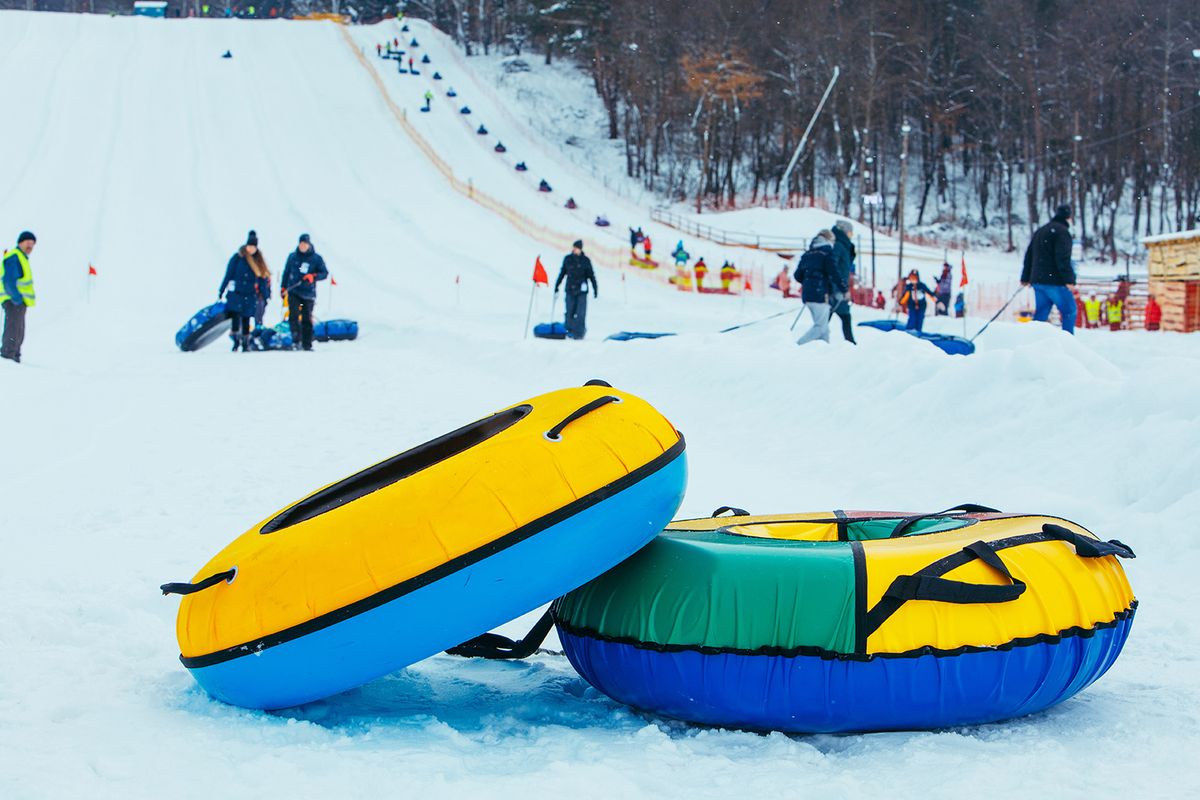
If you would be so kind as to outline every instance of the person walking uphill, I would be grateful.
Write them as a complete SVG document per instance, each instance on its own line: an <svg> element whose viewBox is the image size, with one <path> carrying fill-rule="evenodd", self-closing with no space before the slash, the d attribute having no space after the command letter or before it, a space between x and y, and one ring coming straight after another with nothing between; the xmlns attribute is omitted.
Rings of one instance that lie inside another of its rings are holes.
<svg viewBox="0 0 1200 800"><path fill-rule="evenodd" d="M809 249L801 258L793 276L801 285L801 298L812 317L813 326L796 341L799 346L817 339L830 341L829 322L831 315L830 299L838 292L847 292L848 286L841 282L834 250L834 234L828 230L822 230L812 241Z"/></svg>
<svg viewBox="0 0 1200 800"><path fill-rule="evenodd" d="M257 233L251 229L244 245L231 257L218 293L219 300L223 295L227 311L232 321L231 334L233 341L233 352L241 348L243 352L250 352L250 320L255 317L259 298L265 301L270 297L270 272L258 246Z"/></svg>
<svg viewBox="0 0 1200 800"><path fill-rule="evenodd" d="M287 304L289 313L288 318L294 349L312 350L313 326L312 314L316 298L316 282L328 279L328 272L324 260L313 248L309 234L304 233L299 238L296 250L288 256L281 282L283 296Z"/></svg>
<svg viewBox="0 0 1200 800"><path fill-rule="evenodd" d="M573 243L572 252L564 258L554 289L556 295L565 281L565 326L571 339L583 339L586 332L587 293L590 282L594 298L598 298L598 288L591 260L583 252L583 242L579 239Z"/></svg>
<svg viewBox="0 0 1200 800"><path fill-rule="evenodd" d="M1072 289L1077 279L1071 261L1071 253L1073 241L1069 227L1072 217L1071 205L1062 205L1057 208L1052 220L1035 232L1025 254L1021 282L1025 286L1032 286L1035 293L1035 307L1034 320L1047 322L1052 307L1057 307L1061 316L1063 330L1073 334L1076 315L1076 304Z"/></svg>
<svg viewBox="0 0 1200 800"><path fill-rule="evenodd" d="M833 311L841 320L843 338L853 344L857 344L853 334L851 315L851 300L849 290L852 275L855 270L856 249L850 237L854 234L851 222L840 220L834 224L832 231L834 238L833 252L835 257L840 281L846 288L840 291L834 292L832 297Z"/></svg>
<svg viewBox="0 0 1200 800"><path fill-rule="evenodd" d="M0 303L4 310L4 324L2 338L0 342L0 357L19 363L25 334L25 317L27 309L35 305L35 293L29 258L36 244L36 237L31 232L25 231L18 236L16 247L4 253L0 269Z"/></svg>

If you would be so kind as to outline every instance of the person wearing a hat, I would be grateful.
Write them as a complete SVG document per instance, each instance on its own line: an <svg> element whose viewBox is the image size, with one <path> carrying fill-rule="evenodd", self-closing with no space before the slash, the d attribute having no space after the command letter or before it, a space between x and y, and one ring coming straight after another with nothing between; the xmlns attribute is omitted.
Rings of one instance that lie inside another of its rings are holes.
<svg viewBox="0 0 1200 800"><path fill-rule="evenodd" d="M1061 316L1063 330L1073 334L1077 311L1075 298L1072 290L1077 278L1071 260L1073 238L1069 228L1072 217L1072 208L1068 205L1060 205L1051 220L1035 232L1025 254L1020 283L1025 286L1032 285L1035 295L1035 307L1034 320L1047 322L1052 307L1057 307Z"/></svg>
<svg viewBox="0 0 1200 800"><path fill-rule="evenodd" d="M4 310L4 324L0 350L0 357L19 363L22 345L25 337L25 317L27 309L35 305L35 293L29 258L36 244L36 238L32 232L24 231L18 237L16 247L4 253L0 273L0 303Z"/></svg>
<svg viewBox="0 0 1200 800"><path fill-rule="evenodd" d="M219 298L224 298L227 312L232 322L231 333L234 351L250 352L250 322L255 316L259 299L269 300L271 274L259 248L257 234L251 229L244 245L231 257L218 293Z"/></svg>
<svg viewBox="0 0 1200 800"><path fill-rule="evenodd" d="M565 281L565 325L569 337L575 339L583 339L586 332L587 294L590 282L594 298L598 298L598 288L591 260L583 252L583 240L577 240L573 243L572 252L564 258L554 289L556 295Z"/></svg>
<svg viewBox="0 0 1200 800"><path fill-rule="evenodd" d="M297 248L288 257L282 278L282 295L288 307L288 319L294 349L312 350L313 324L312 316L316 298L316 282L327 279L329 274L323 259L313 248L309 234L305 233L299 237Z"/></svg>

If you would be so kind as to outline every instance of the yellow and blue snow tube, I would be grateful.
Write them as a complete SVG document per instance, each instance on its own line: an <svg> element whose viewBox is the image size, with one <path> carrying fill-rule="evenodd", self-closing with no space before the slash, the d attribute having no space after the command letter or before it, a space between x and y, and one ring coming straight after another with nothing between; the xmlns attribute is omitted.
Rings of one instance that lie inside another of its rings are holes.
<svg viewBox="0 0 1200 800"><path fill-rule="evenodd" d="M672 717L711 725L794 732L837 732L937 728L994 721L1039 711L1072 696L1102 675L1121 653L1137 605L1118 558L1134 556L1125 544L1101 541L1080 526L1055 517L1004 514L969 506L928 515L868 512L723 517L675 522L638 554L558 601L554 608L560 639L573 666L594 686L619 702Z"/></svg>
<svg viewBox="0 0 1200 800"><path fill-rule="evenodd" d="M163 585L163 592L184 594L176 623L181 660L205 690L222 701L249 708L272 709L305 703L349 689L468 640L556 598L626 559L659 533L680 505L686 481L685 441L668 420L645 401L595 380L584 387L552 392L511 407L389 459L312 494L250 529L209 561L190 583Z"/></svg>

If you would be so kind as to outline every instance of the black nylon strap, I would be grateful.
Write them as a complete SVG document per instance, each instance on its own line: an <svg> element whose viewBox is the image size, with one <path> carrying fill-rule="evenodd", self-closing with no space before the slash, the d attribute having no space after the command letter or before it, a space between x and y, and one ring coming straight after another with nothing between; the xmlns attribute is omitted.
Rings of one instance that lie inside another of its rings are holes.
<svg viewBox="0 0 1200 800"><path fill-rule="evenodd" d="M485 633L446 651L447 654L470 658L474 657L499 660L524 659L536 653L548 634L554 623L552 611L546 611L524 638L515 641L506 637L492 633Z"/></svg>
<svg viewBox="0 0 1200 800"><path fill-rule="evenodd" d="M606 381L602 379L589 379L584 385L585 387L592 386L600 386L608 388L612 388L612 385Z"/></svg>
<svg viewBox="0 0 1200 800"><path fill-rule="evenodd" d="M1051 523L1045 523L1042 530L1048 537L1072 544L1080 557L1093 558L1108 556L1114 556L1122 558L1136 558L1135 554L1129 546L1117 540L1102 541L1079 534L1064 527Z"/></svg>
<svg viewBox="0 0 1200 800"><path fill-rule="evenodd" d="M920 521L926 519L954 513L1000 513L998 509L971 503L964 503L941 511L911 516L903 519L892 532L889 538L897 538L903 535L911 526Z"/></svg>
<svg viewBox="0 0 1200 800"><path fill-rule="evenodd" d="M175 582L162 584L160 588L163 595L174 594L185 595L201 591L224 581L232 581L236 573L236 567L232 569L212 575L196 583Z"/></svg>
<svg viewBox="0 0 1200 800"><path fill-rule="evenodd" d="M885 597L901 601L920 600L965 604L999 603L1016 600L1026 590L1026 584L1014 577L996 552L984 542L979 541L963 548L962 552L980 560L1010 581L1008 585L975 584L922 574L898 576L884 593Z"/></svg>
<svg viewBox="0 0 1200 800"><path fill-rule="evenodd" d="M545 437L552 440L560 440L562 431L571 423L588 414L610 403L620 402L619 398L611 395L605 395L591 401L570 414L563 420L546 432Z"/></svg>
<svg viewBox="0 0 1200 800"><path fill-rule="evenodd" d="M749 516L749 512L741 508L728 506L721 506L712 513L711 517L715 518L720 516L726 512L732 512L732 516Z"/></svg>

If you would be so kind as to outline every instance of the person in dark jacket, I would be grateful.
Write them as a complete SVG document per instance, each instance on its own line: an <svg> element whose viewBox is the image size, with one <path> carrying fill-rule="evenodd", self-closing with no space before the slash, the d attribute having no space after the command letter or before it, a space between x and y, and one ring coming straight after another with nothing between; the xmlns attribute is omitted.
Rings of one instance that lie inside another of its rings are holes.
<svg viewBox="0 0 1200 800"><path fill-rule="evenodd" d="M250 319L254 318L260 297L264 302L270 298L270 272L258 246L257 232L251 230L244 245L231 257L218 293L218 299L223 298L232 323L231 334L234 352L241 348L243 352L249 352Z"/></svg>
<svg viewBox="0 0 1200 800"><path fill-rule="evenodd" d="M586 332L587 293L590 282L594 298L598 298L598 288L591 260L583 252L583 242L579 239L573 243L572 252L564 258L554 289L556 294L565 282L565 323L570 339L583 339Z"/></svg>
<svg viewBox="0 0 1200 800"><path fill-rule="evenodd" d="M851 239L853 227L849 221L839 220L832 228L834 239L834 252L840 281L847 289L835 292L832 297L833 312L841 319L843 338L851 343L857 344L853 334L851 315L851 299L849 289L855 268L856 249Z"/></svg>
<svg viewBox="0 0 1200 800"><path fill-rule="evenodd" d="M1061 316L1063 330L1073 334L1076 317L1076 304L1072 289L1077 279L1071 260L1073 239L1069 227L1072 217L1072 208L1068 205L1062 205L1057 208L1052 220L1035 232L1025 254L1021 282L1025 286L1032 285L1035 295L1035 307L1034 320L1047 322L1052 307L1057 307Z"/></svg>
<svg viewBox="0 0 1200 800"><path fill-rule="evenodd" d="M935 316L945 316L949 314L950 299L952 295L952 268L948 263L944 263L942 272L936 284L934 293L937 300L935 306Z"/></svg>
<svg viewBox="0 0 1200 800"><path fill-rule="evenodd" d="M899 304L908 314L906 330L915 330L919 332L923 330L923 324L927 308L927 299L936 303L937 298L924 283L920 281L919 273L913 269L908 275L900 293Z"/></svg>
<svg viewBox="0 0 1200 800"><path fill-rule="evenodd" d="M838 271L837 259L834 253L834 234L828 229L820 231L812 241L809 249L801 258L793 276L801 285L801 297L813 320L813 326L796 341L799 346L819 338L827 343L830 339L829 324L831 313L830 301L835 293L847 291L848 287L842 281Z"/></svg>
<svg viewBox="0 0 1200 800"><path fill-rule="evenodd" d="M288 306L288 319L294 349L312 351L313 329L312 316L316 298L316 282L328 279L328 272L324 260L313 248L309 234L305 233L300 236L296 250L289 255L281 280L282 294Z"/></svg>

